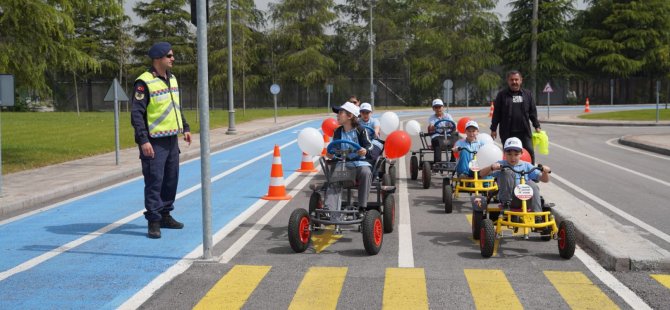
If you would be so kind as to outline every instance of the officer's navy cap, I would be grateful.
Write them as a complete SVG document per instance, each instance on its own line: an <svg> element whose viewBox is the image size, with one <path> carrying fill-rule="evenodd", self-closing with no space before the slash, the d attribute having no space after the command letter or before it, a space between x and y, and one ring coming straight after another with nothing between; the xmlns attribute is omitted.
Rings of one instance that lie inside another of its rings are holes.
<svg viewBox="0 0 670 310"><path fill-rule="evenodd" d="M156 59L164 57L170 50L172 50L171 44L167 42L160 42L156 43L150 48L148 52L148 56L152 59Z"/></svg>

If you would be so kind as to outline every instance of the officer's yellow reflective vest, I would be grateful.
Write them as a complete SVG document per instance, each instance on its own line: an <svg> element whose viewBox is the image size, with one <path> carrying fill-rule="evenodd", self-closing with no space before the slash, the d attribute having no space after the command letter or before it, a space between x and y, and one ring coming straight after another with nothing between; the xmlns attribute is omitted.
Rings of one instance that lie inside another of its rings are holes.
<svg viewBox="0 0 670 310"><path fill-rule="evenodd" d="M161 79L149 72L145 72L136 79L144 81L147 86L150 96L147 107L147 123L150 137L155 138L177 135L183 132L182 118L178 85L177 80L172 74L170 78L170 87Z"/></svg>

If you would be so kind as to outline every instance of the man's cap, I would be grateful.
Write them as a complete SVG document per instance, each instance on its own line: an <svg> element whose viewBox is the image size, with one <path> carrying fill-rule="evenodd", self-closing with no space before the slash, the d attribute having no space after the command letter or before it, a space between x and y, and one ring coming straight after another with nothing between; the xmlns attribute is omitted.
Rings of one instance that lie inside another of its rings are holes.
<svg viewBox="0 0 670 310"><path fill-rule="evenodd" d="M471 120L467 122L465 128L467 129L469 127L474 127L479 130L478 123L476 121L472 120Z"/></svg>
<svg viewBox="0 0 670 310"><path fill-rule="evenodd" d="M360 105L360 109L361 113L363 111L372 112L372 107L370 103L365 102Z"/></svg>
<svg viewBox="0 0 670 310"><path fill-rule="evenodd" d="M346 102L340 106L333 106L332 108L333 112L338 113L339 113L339 110L343 109L351 113L355 116L358 117L360 114L360 108L354 104L350 102Z"/></svg>
<svg viewBox="0 0 670 310"><path fill-rule="evenodd" d="M157 43L156 43L150 48L148 52L148 56L152 59L158 59L164 57L172 48L171 44L167 42L159 42Z"/></svg>
<svg viewBox="0 0 670 310"><path fill-rule="evenodd" d="M432 101L432 105L433 107L438 106L444 106L444 104L442 100L440 99L435 99Z"/></svg>
<svg viewBox="0 0 670 310"><path fill-rule="evenodd" d="M520 139L519 139L515 137L511 137L506 140L504 146L504 151L513 150L515 150L521 152L523 148Z"/></svg>

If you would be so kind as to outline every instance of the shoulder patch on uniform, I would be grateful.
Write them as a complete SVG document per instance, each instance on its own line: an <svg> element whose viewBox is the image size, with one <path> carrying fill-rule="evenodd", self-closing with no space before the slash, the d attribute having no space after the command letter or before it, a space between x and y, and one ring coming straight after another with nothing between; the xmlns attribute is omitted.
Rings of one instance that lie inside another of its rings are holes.
<svg viewBox="0 0 670 310"><path fill-rule="evenodd" d="M136 90L135 95L135 99L138 100L143 100L145 96L144 92L137 92Z"/></svg>

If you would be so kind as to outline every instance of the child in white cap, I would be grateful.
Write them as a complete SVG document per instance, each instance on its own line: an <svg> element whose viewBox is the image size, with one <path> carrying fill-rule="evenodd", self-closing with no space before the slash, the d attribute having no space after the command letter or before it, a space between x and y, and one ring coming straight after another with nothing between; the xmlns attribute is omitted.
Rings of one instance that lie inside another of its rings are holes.
<svg viewBox="0 0 670 310"><path fill-rule="evenodd" d="M447 120L454 122L452 116L444 111L444 102L440 99L434 99L432 102L432 108L435 114L431 115L429 118L428 133L431 134L431 144L434 154L434 163L442 161L441 159L442 149L446 145L446 149L450 149L459 137L456 131L456 127L452 128L452 132L448 137L447 141L445 141L445 129L448 123L445 122L441 123L436 127L436 123L442 120ZM454 159L452 155L452 162Z"/></svg>
<svg viewBox="0 0 670 310"><path fill-rule="evenodd" d="M515 186L520 183L520 175L508 169L501 171L501 167L505 165L513 167L514 170L521 171L530 171L534 166L530 163L521 160L522 144L521 140L515 137L511 137L506 140L504 146L504 160L501 160L487 167L483 167L480 171L480 176L485 176L490 175L496 177L499 188L498 199L507 207L520 208L521 202L518 198L513 195ZM526 176L527 183L533 190L533 197L529 200L530 208L529 212L541 212L542 208L539 188L536 182L549 182L549 174L551 170L549 166L544 166L543 171L535 170Z"/></svg>
<svg viewBox="0 0 670 310"><path fill-rule="evenodd" d="M473 177L474 175L473 171L469 169L469 163L472 159L474 155L470 152L476 152L484 143L476 139L479 132L478 122L471 120L466 123L465 133L466 137L456 142L452 152L459 152L459 159L456 168L457 175L460 177ZM463 150L459 151L459 148L469 150L467 151Z"/></svg>
<svg viewBox="0 0 670 310"><path fill-rule="evenodd" d="M372 139L378 138L380 131L380 121L372 116L372 107L370 103L365 102L360 105L360 118L359 123L362 125L373 129L374 132L369 132Z"/></svg>

